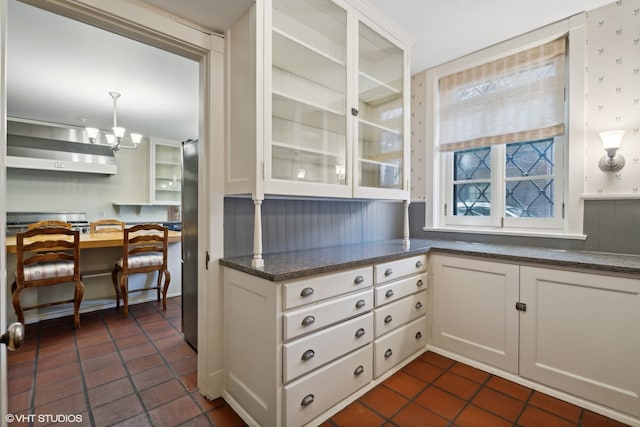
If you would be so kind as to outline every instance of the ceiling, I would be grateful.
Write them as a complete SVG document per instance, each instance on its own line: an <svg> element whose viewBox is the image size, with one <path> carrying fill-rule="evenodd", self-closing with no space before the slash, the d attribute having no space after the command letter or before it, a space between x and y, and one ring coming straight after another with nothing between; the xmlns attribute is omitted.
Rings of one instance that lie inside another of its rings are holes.
<svg viewBox="0 0 640 427"><path fill-rule="evenodd" d="M112 125L112 101L107 92L115 91L123 94L118 102L118 125L151 136L175 140L197 138L198 120L198 66L195 62L78 22L43 11L15 0L8 0L8 90L7 109L10 116L82 126L86 125L108 130ZM389 17L415 39L411 54L413 74L575 14L607 4L613 0L368 0L370 4ZM246 0L145 0L147 4L214 32L223 33L254 1Z"/></svg>

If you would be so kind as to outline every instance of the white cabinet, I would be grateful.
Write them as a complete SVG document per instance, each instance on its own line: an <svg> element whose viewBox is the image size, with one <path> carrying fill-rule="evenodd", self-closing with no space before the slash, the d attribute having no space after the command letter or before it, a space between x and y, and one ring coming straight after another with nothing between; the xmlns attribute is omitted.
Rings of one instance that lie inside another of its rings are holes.
<svg viewBox="0 0 640 427"><path fill-rule="evenodd" d="M435 254L430 256L430 264L433 275L433 341L434 345L511 372L516 373L518 368L518 312L515 308L519 293L519 267L515 265Z"/></svg>
<svg viewBox="0 0 640 427"><path fill-rule="evenodd" d="M463 257L434 254L429 257L433 274L433 346L506 371L635 417L640 417L640 279L609 275L507 264Z"/></svg>
<svg viewBox="0 0 640 427"><path fill-rule="evenodd" d="M368 266L280 282L269 281L231 268L224 268L226 381L224 397L248 423L263 426L299 426L318 421L330 411L335 411L344 399L354 399L379 383L425 349L427 337L427 293L426 256L421 255L374 266ZM393 291L399 297L374 303L374 285ZM381 268L404 273L395 275L391 282L381 277L379 286L373 274Z"/></svg>
<svg viewBox="0 0 640 427"><path fill-rule="evenodd" d="M640 418L640 280L627 278L521 266L520 300L526 303L526 311L520 314L521 341L520 346L520 375L550 386L560 389Z"/></svg>
<svg viewBox="0 0 640 427"><path fill-rule="evenodd" d="M409 37L391 23L380 21L380 16L364 2L345 0L266 0L257 3L226 32L228 59L228 108L230 121L228 126L226 190L228 194L252 193L259 200L266 194L325 197L360 197L408 200L409 86ZM367 16L376 16L376 22Z"/></svg>
<svg viewBox="0 0 640 427"><path fill-rule="evenodd" d="M373 319L372 268L370 266L282 282L272 282L232 269L225 269L225 324L226 386L225 397L240 415L260 426L284 426L305 424L370 382L373 377L373 356L371 343L374 337Z"/></svg>
<svg viewBox="0 0 640 427"><path fill-rule="evenodd" d="M375 339L374 344L374 378L378 378L412 355L425 349L427 341L427 322L426 318L427 302L427 290L426 256L422 255L415 257L374 265L375 282L374 295L375 306L374 313Z"/></svg>
<svg viewBox="0 0 640 427"><path fill-rule="evenodd" d="M182 151L179 145L155 141L151 141L150 148L150 169L151 175L150 180L151 204L177 205L181 205L182 167Z"/></svg>

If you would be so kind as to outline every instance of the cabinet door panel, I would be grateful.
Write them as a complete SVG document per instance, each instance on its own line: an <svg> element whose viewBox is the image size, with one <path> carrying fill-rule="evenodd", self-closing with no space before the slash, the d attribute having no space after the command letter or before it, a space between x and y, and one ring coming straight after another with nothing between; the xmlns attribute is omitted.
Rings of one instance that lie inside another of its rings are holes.
<svg viewBox="0 0 640 427"><path fill-rule="evenodd" d="M518 311L514 308L518 298L519 266L480 260L434 255L432 259L433 277L433 341L434 345L470 358L516 373L518 368Z"/></svg>
<svg viewBox="0 0 640 427"><path fill-rule="evenodd" d="M520 375L603 404L635 416L640 416L640 280L529 267L521 267L521 301L527 303L527 311L520 314L521 333L520 346Z"/></svg>

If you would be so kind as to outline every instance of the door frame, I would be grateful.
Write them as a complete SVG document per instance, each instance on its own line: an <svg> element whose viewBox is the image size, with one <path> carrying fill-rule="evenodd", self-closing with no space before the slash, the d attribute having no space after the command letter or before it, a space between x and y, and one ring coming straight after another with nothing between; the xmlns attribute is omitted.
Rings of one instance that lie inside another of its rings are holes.
<svg viewBox="0 0 640 427"><path fill-rule="evenodd" d="M222 313L222 285L217 260L223 256L222 218L224 195L224 43L222 35L208 33L197 29L197 25L186 25L174 19L168 14L159 14L158 10L144 4L123 0L18 0L23 2L118 34L199 62L199 132L200 148L198 180L200 201L198 211L201 236L198 253L199 324L208 325L206 335L201 327L198 332L198 341L202 343L202 348L198 355L198 385L200 393L209 398L220 397L223 391L222 318L215 313ZM6 41L7 0L0 0L0 169L0 188L4 189L7 183L5 158L6 148ZM6 330L7 282L5 229L6 225L6 190L0 193L0 275L0 330ZM0 427L6 425L7 395L6 346L0 346ZM209 269L204 261L206 252L210 255Z"/></svg>

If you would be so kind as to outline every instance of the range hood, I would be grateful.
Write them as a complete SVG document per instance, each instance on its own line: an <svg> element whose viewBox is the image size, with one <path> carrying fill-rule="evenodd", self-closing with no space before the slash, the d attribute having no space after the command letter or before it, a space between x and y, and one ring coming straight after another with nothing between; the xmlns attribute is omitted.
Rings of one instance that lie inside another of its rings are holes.
<svg viewBox="0 0 640 427"><path fill-rule="evenodd" d="M76 172L112 175L117 174L117 166L114 153L108 146L100 144L90 144L83 128L9 118L7 122L7 146L6 167L13 168Z"/></svg>

